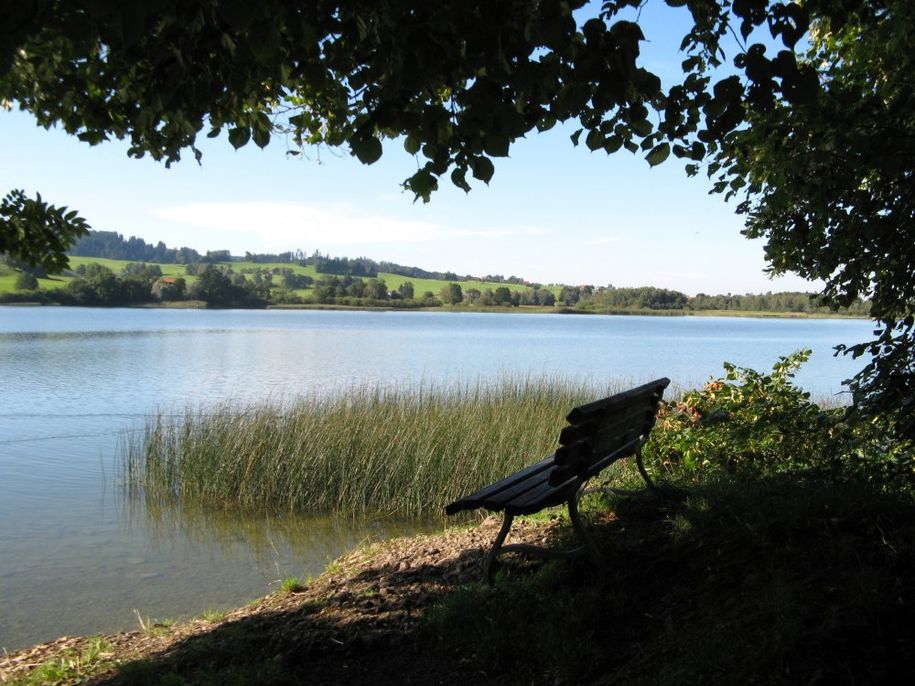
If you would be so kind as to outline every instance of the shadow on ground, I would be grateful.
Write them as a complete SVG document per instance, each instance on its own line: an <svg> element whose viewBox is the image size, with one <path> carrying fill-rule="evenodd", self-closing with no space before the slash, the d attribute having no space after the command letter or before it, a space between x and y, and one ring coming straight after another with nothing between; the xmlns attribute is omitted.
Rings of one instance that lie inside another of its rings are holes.
<svg viewBox="0 0 915 686"><path fill-rule="evenodd" d="M509 565L492 590L478 583L481 559L496 529L494 523L415 541L404 541L346 559L300 594L276 595L157 654L124 665L95 684L301 683L316 684L600 683L651 684L908 684L915 667L915 507L911 501L870 492L862 487L771 480L726 482L691 490L679 501L649 496L611 501L612 511L592 508L593 529L606 561L599 570L582 562ZM541 521L526 524L521 537L558 539L569 534L567 527Z"/></svg>

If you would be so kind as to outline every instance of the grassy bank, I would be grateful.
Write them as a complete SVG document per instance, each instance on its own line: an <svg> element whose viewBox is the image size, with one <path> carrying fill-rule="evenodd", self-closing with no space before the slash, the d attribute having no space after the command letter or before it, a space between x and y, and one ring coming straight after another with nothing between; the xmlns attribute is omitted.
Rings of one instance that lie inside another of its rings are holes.
<svg viewBox="0 0 915 686"><path fill-rule="evenodd" d="M554 448L565 417L571 407L621 389L557 379L508 379L492 385L469 384L451 388L428 387L415 389L361 387L337 397L304 399L288 407L264 404L248 408L220 407L189 411L179 417L160 416L148 424L139 439L128 441L124 463L125 481L154 500L185 499L220 506L287 511L336 512L351 516L378 513L417 516L439 514L446 503L549 454Z"/></svg>

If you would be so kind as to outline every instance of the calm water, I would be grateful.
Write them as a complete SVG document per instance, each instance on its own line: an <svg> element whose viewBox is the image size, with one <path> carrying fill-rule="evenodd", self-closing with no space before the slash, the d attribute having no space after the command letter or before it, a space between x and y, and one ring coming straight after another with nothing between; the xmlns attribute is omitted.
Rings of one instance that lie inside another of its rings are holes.
<svg viewBox="0 0 915 686"><path fill-rule="evenodd" d="M0 648L12 649L61 635L136 628L137 616L165 618L230 607L270 592L284 576L316 574L333 558L364 541L414 531L437 523L345 522L311 518L246 518L201 512L151 512L127 498L117 481L118 441L151 414L211 403L293 399L298 394L339 392L360 383L410 384L498 378L502 375L561 375L600 381L622 378L636 382L667 375L681 386L695 385L720 374L722 360L765 370L780 356L806 346L815 352L797 381L816 395L835 394L858 367L849 359L832 357L833 345L867 339L872 325L867 321L541 315L304 311L213 311L0 307Z"/></svg>

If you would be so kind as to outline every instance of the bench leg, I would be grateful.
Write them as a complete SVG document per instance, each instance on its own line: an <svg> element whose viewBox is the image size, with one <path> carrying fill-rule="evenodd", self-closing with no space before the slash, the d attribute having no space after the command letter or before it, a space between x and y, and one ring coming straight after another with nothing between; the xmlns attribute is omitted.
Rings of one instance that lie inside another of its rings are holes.
<svg viewBox="0 0 915 686"><path fill-rule="evenodd" d="M660 491L650 478L645 468L642 460L641 449L639 449L635 455L637 468L648 488L656 492L660 492Z"/></svg>
<svg viewBox="0 0 915 686"><path fill-rule="evenodd" d="M505 540L513 522L514 516L506 512L504 518L502 526L485 560L483 572L484 580L488 585L492 585L493 581L493 566L496 559L501 551Z"/></svg>
<svg viewBox="0 0 915 686"><path fill-rule="evenodd" d="M510 552L551 559L567 559L577 557L586 550L599 567L602 562L602 558L597 547L580 518L577 505L582 492L581 488L567 502L570 520L575 531L581 540L583 545L571 549L559 550L528 544L519 543L503 545L513 523L514 515L506 512L502 526L484 562L483 576L486 583L492 586L495 562L500 553Z"/></svg>
<svg viewBox="0 0 915 686"><path fill-rule="evenodd" d="M574 529L584 544L579 550L586 549L592 557L595 563L599 566L602 564L602 558L600 552L580 518L577 505L581 492L580 491L568 501L568 508L570 519Z"/></svg>

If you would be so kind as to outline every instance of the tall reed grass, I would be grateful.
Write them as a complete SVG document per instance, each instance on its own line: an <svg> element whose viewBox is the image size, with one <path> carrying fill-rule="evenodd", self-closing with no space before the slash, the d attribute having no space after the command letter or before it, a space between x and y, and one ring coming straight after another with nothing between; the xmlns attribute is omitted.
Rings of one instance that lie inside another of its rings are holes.
<svg viewBox="0 0 915 686"><path fill-rule="evenodd" d="M123 474L129 486L158 501L173 500L258 510L335 513L362 516L377 514L420 516L440 513L446 503L552 453L566 414L574 406L624 389L622 382L604 386L563 378L506 378L494 383L475 382L446 388L426 385L413 389L363 386L333 397L311 397L285 407L271 402L245 408L224 405L205 410L189 410L177 417L161 415L151 420L137 438L127 440Z"/></svg>

